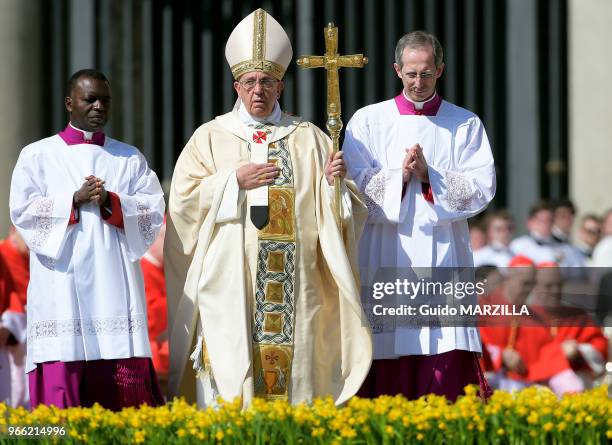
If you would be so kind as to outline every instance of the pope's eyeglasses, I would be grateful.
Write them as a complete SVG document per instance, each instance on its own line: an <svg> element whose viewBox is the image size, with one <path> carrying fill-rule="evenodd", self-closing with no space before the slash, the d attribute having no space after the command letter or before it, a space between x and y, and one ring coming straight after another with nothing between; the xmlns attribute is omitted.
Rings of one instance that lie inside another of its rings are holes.
<svg viewBox="0 0 612 445"><path fill-rule="evenodd" d="M258 83L265 90L271 90L275 86L278 81L276 79L266 78L258 80L254 79L250 79L245 81L239 81L240 85L248 92L249 92L255 88Z"/></svg>

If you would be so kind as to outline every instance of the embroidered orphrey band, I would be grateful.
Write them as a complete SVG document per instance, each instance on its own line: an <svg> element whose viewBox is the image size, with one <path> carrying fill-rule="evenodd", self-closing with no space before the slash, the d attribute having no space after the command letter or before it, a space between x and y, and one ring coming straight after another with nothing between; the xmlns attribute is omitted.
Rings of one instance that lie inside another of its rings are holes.
<svg viewBox="0 0 612 445"><path fill-rule="evenodd" d="M294 344L295 312L295 303L296 293L295 286L297 238L296 240L295 194L292 165L286 141L282 140L269 144L268 161L273 162L281 168L282 173L269 188L269 222L258 234L258 255L256 279L255 300L253 315L253 371L255 396L270 400L278 399L287 400L289 395Z"/></svg>
<svg viewBox="0 0 612 445"><path fill-rule="evenodd" d="M264 61L265 49L266 25L266 17L265 13L262 9L258 9L254 15L254 29L253 42L252 59L256 61Z"/></svg>

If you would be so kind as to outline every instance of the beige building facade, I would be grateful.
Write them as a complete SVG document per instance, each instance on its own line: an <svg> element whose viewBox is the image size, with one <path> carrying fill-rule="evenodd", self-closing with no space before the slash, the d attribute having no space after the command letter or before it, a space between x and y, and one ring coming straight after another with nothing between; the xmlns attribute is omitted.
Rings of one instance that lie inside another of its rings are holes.
<svg viewBox="0 0 612 445"><path fill-rule="evenodd" d="M581 214L593 212L599 214L612 207L612 52L610 46L612 39L612 0L570 0L568 17L569 25L569 77L570 81L569 94L569 186L571 198L577 203Z"/></svg>

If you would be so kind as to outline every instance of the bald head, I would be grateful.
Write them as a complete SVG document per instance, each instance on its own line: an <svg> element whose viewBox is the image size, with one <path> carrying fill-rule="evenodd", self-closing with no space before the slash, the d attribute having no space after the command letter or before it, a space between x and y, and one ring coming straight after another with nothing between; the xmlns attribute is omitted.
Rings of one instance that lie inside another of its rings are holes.
<svg viewBox="0 0 612 445"><path fill-rule="evenodd" d="M504 297L512 304L524 304L532 290L535 284L536 276L536 270L534 266L527 266L510 267L507 270L506 276L502 285Z"/></svg>
<svg viewBox="0 0 612 445"><path fill-rule="evenodd" d="M563 280L559 267L542 267L537 270L536 277L536 283L534 289L534 302L537 304L548 307L555 307L559 306L562 294Z"/></svg>

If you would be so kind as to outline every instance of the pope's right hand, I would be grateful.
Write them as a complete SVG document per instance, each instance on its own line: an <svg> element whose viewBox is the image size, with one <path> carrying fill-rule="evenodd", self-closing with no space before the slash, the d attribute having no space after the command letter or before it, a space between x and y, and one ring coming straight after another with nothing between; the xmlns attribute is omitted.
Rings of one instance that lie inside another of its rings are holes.
<svg viewBox="0 0 612 445"><path fill-rule="evenodd" d="M236 170L236 175L240 189L248 190L273 183L275 179L279 174L280 170L275 164L271 163L259 164L249 163Z"/></svg>

